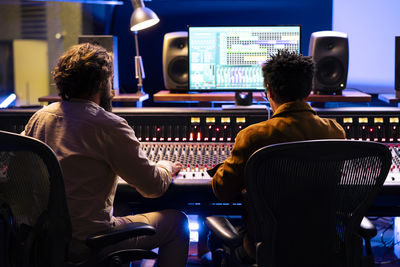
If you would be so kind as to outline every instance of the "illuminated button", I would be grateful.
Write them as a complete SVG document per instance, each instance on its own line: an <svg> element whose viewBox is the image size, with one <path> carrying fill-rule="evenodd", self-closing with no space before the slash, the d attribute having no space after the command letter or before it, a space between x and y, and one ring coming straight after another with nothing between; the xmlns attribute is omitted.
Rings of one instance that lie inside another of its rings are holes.
<svg viewBox="0 0 400 267"><path fill-rule="evenodd" d="M246 118L244 117L237 117L236 119L236 123L245 123L246 122Z"/></svg>
<svg viewBox="0 0 400 267"><path fill-rule="evenodd" d="M196 123L200 123L200 117L191 117L191 122L192 124Z"/></svg>
<svg viewBox="0 0 400 267"><path fill-rule="evenodd" d="M368 118L366 117L360 117L362 118L358 118L358 122L361 123L368 123Z"/></svg>
<svg viewBox="0 0 400 267"><path fill-rule="evenodd" d="M230 123L230 117L221 117L221 123Z"/></svg>
<svg viewBox="0 0 400 267"><path fill-rule="evenodd" d="M206 117L206 123L209 123L207 124L211 123L215 123L215 117Z"/></svg>
<svg viewBox="0 0 400 267"><path fill-rule="evenodd" d="M353 123L353 118L349 117L345 117L347 118L343 118L343 123Z"/></svg>
<svg viewBox="0 0 400 267"><path fill-rule="evenodd" d="M374 123L383 123L384 121L382 117L375 117L374 119Z"/></svg>
<svg viewBox="0 0 400 267"><path fill-rule="evenodd" d="M391 117L390 119L389 117L389 122L392 123L399 123L399 118L397 117Z"/></svg>

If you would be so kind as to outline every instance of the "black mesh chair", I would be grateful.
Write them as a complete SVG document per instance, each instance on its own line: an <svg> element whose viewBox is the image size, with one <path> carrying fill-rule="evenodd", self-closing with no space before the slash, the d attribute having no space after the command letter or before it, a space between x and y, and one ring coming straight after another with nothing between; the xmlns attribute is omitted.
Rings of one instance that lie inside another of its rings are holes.
<svg viewBox="0 0 400 267"><path fill-rule="evenodd" d="M347 266L373 266L373 258L369 241L376 233L376 229L363 217L386 179L391 163L391 154L385 145L373 142L341 140L313 140L299 142L276 144L259 149L248 160L245 170L245 184L247 192L249 214L254 220L252 227L256 243L256 266ZM222 256L222 264L228 266L245 266L237 260L235 249L242 244L241 236L225 217L208 217L205 222L217 240L222 243L223 253L219 250L213 252L213 257ZM365 238L367 257L363 257L363 244L361 236ZM360 230L360 224L363 220L363 224Z"/></svg>
<svg viewBox="0 0 400 267"><path fill-rule="evenodd" d="M87 238L86 244L92 251L91 256L84 262L77 264L70 263L67 258L69 242L71 238L71 226L66 199L62 172L58 161L54 153L49 146L38 140L12 133L0 131L0 266L4 267L15 266L97 266L119 266L124 263L145 258L156 258L157 254L151 251L136 249L130 249L117 251L105 256L99 257L98 253L105 247L129 238L141 235L150 235L155 233L155 229L147 224L139 223L128 224L124 226L113 228L103 232L95 234Z"/></svg>

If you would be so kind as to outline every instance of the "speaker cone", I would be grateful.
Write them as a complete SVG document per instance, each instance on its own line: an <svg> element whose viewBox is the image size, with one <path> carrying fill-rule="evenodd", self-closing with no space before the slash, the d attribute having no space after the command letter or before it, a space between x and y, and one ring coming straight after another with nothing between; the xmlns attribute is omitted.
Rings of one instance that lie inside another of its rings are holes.
<svg viewBox="0 0 400 267"><path fill-rule="evenodd" d="M344 68L342 64L337 58L333 57L327 57L323 59L317 64L317 71L316 76L320 83L325 84L331 86L337 86L343 79L344 74L345 72Z"/></svg>
<svg viewBox="0 0 400 267"><path fill-rule="evenodd" d="M168 67L168 73L171 79L175 82L179 84L183 84L188 82L188 61L187 57L181 56L174 58L170 63Z"/></svg>

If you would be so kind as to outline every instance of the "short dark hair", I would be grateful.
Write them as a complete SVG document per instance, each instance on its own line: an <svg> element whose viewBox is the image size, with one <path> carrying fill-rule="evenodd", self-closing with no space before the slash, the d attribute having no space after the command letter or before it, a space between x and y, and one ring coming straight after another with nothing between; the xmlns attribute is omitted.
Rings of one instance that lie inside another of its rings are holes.
<svg viewBox="0 0 400 267"><path fill-rule="evenodd" d="M291 52L287 50L279 50L276 54L271 56L271 59L265 62L262 68L265 88L269 85L272 92L277 96L279 101L284 102L294 101L299 99L303 99L309 95L311 91L314 69L314 65L310 57L304 56L295 52Z"/></svg>
<svg viewBox="0 0 400 267"><path fill-rule="evenodd" d="M108 80L112 74L112 69L113 63L112 54L108 53L103 47L87 43L71 46L59 59L53 72L53 78L59 91L59 94L63 100L68 100L72 98L88 98L100 91L108 89Z"/></svg>

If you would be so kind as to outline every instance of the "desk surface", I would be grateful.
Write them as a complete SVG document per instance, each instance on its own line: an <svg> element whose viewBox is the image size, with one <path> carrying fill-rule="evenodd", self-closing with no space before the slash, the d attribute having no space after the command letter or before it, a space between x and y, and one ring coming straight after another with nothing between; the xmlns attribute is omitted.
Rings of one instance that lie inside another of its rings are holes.
<svg viewBox="0 0 400 267"><path fill-rule="evenodd" d="M162 90L164 91L160 91L153 96L154 101L159 102L178 102L185 101L208 102L213 102L218 101L222 102L227 101L235 101L235 92L215 92L193 93L172 93L166 90ZM314 102L371 102L371 95L361 92L347 89L342 92L342 95L319 95L311 94L307 99L307 101ZM261 92L253 92L253 100L257 102L265 101L263 97L265 93Z"/></svg>
<svg viewBox="0 0 400 267"><path fill-rule="evenodd" d="M396 95L394 94L380 94L379 93L378 98L381 100L387 103L400 103L400 97L396 97Z"/></svg>
<svg viewBox="0 0 400 267"><path fill-rule="evenodd" d="M115 102L141 102L147 100L149 97L149 95L144 93L136 93L132 94L119 94L114 96L112 101ZM49 95L47 96L43 96L38 98L38 101L41 102L54 102L61 101L61 97L57 95Z"/></svg>

